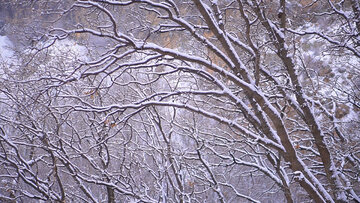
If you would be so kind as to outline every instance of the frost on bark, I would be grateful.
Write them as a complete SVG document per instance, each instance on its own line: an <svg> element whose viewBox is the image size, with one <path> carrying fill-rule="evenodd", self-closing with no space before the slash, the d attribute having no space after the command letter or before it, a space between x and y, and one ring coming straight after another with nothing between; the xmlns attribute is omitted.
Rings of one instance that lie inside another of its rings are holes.
<svg viewBox="0 0 360 203"><path fill-rule="evenodd" d="M0 86L0 201L115 202L260 202L271 200L278 202L359 202L360 148L359 143L359 38L359 3L355 1L284 1L257 0L215 1L136 0L122 1L98 0L58 1L42 0L29 4L42 13L38 17L43 23L29 25L42 28L32 35L34 41L23 47L12 44L11 60L2 60ZM8 20L16 27L16 21Z"/></svg>

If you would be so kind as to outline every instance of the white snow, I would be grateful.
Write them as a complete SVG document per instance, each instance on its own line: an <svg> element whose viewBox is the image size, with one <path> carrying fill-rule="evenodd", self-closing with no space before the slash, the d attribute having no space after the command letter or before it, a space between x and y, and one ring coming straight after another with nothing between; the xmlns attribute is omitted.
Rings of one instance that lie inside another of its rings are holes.
<svg viewBox="0 0 360 203"><path fill-rule="evenodd" d="M14 54L13 50L11 49L13 46L12 42L10 40L7 36L0 36L0 61L10 61Z"/></svg>
<svg viewBox="0 0 360 203"><path fill-rule="evenodd" d="M13 44L7 36L0 36L0 78L4 78L3 79L7 77L5 73L10 71L14 71L14 70L13 66L17 64L17 59L14 53L13 48Z"/></svg>

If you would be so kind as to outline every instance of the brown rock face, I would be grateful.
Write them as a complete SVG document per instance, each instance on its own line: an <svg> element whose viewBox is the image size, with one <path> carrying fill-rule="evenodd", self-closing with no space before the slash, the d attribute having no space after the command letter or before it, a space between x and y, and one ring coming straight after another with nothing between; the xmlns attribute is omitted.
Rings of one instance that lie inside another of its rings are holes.
<svg viewBox="0 0 360 203"><path fill-rule="evenodd" d="M335 116L337 119L341 119L342 118L348 114L350 110L350 106L349 108L346 104L337 104L337 106L335 112Z"/></svg>

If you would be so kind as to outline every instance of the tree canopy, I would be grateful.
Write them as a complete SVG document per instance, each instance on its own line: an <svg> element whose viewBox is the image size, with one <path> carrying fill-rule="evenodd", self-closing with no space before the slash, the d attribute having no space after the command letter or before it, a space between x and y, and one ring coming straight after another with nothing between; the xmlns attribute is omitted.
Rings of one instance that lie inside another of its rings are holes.
<svg viewBox="0 0 360 203"><path fill-rule="evenodd" d="M40 0L0 3L8 13L5 34L10 38L0 38L1 51L0 72L0 197L0 201L117 202L306 202L360 202L360 139L359 135L360 81L360 6L358 0L277 0L71 0L65 1Z"/></svg>

